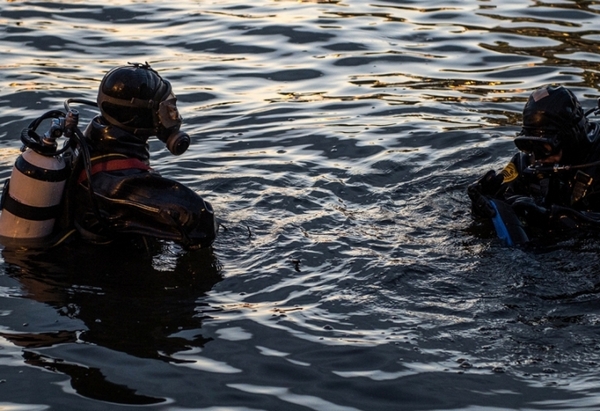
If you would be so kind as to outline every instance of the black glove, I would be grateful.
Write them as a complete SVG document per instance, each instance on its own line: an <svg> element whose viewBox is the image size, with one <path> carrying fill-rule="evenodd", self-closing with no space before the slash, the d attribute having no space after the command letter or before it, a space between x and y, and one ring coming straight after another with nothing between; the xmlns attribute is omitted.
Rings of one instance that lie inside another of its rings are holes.
<svg viewBox="0 0 600 411"><path fill-rule="evenodd" d="M496 212L490 202L489 198L485 196L478 190L472 185L468 187L467 192L472 202L472 209L473 213L479 216L487 218L491 218L495 216Z"/></svg>
<svg viewBox="0 0 600 411"><path fill-rule="evenodd" d="M472 202L473 213L482 217L490 218L494 217L496 213L487 196L493 194L498 191L502 183L503 179L503 175L497 175L494 170L489 170L481 179L467 187L467 192Z"/></svg>
<svg viewBox="0 0 600 411"><path fill-rule="evenodd" d="M477 187L480 192L485 195L493 195L497 193L501 186L503 182L504 178L502 174L497 174L494 170L490 170L481 178L475 183L473 185Z"/></svg>

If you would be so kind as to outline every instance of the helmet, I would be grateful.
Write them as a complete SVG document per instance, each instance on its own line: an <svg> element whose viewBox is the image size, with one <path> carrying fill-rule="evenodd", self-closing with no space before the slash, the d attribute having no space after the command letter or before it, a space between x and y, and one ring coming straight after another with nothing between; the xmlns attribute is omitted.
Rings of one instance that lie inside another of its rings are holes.
<svg viewBox="0 0 600 411"><path fill-rule="evenodd" d="M514 141L518 149L527 153L533 153L538 158L542 158L559 153L561 149L563 154L561 162L572 162L586 154L585 151L591 144L588 134L589 123L579 102L574 94L564 86L546 86L535 91L531 94L524 108L522 129Z"/></svg>
<svg viewBox="0 0 600 411"><path fill-rule="evenodd" d="M169 150L175 154L182 154L189 145L189 135L179 131L182 121L176 106L176 99L170 83L164 79L146 63L128 63L129 65L114 68L105 75L100 84L97 100L98 106L103 117L111 124L139 136L146 137L155 135L162 141L166 143Z"/></svg>

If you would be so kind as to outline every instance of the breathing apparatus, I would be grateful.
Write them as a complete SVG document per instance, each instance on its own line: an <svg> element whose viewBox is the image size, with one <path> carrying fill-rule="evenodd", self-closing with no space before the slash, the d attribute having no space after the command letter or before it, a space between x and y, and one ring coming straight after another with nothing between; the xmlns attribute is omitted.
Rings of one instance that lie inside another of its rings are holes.
<svg viewBox="0 0 600 411"><path fill-rule="evenodd" d="M534 161L524 172L539 175L546 175L586 168L600 164L597 162L582 164L582 160L589 154L589 150L598 138L598 125L588 121L588 117L592 114L597 115L600 111L600 103L595 107L584 112L575 95L568 89L562 86L548 86L534 91L530 96L523 110L523 125L514 142L518 149L527 154L533 155ZM543 160L560 153L560 164L550 164Z"/></svg>
<svg viewBox="0 0 600 411"><path fill-rule="evenodd" d="M180 130L182 118L178 111L176 104L177 99L169 82L162 77L146 63L127 63L131 65L118 67L106 74L101 83L98 94L97 103L102 115L108 122L136 135L147 136L156 135L158 139L165 143L168 150L175 155L182 155L190 145L190 138L188 134Z"/></svg>
<svg viewBox="0 0 600 411"><path fill-rule="evenodd" d="M587 118L589 114L599 112L597 107L584 113L583 109L576 96L568 89L562 86L548 86L536 90L530 95L523 109L523 125L521 130L513 141L519 150L528 154L532 154L536 161L560 154L560 161L564 164L574 164L581 163L581 159L586 156L596 134Z"/></svg>
<svg viewBox="0 0 600 411"><path fill-rule="evenodd" d="M180 130L182 119L176 107L176 99L169 82L163 79L148 64L130 63L130 66L117 67L105 75L102 81L96 102L77 98L67 99L64 103L65 111L51 110L34 120L21 132L22 152L15 162L10 178L6 180L0 201L0 238L28 244L42 242L54 233L57 220L61 217L64 192L76 159L80 158L87 181L92 181L92 164L87 139L78 127L80 113L69 106L74 102L99 108L102 116L110 123L145 140L154 135L164 142L171 153L179 155L186 151L190 143L190 135ZM103 224L104 220L97 204L92 184L88 184L88 192L96 220ZM51 123L47 131L41 135L36 130L49 119ZM62 137L66 139L59 149L58 140Z"/></svg>
<svg viewBox="0 0 600 411"><path fill-rule="evenodd" d="M95 105L95 103L77 99L68 99L65 103L66 112L55 110L49 111L33 121L21 132L22 153L15 162L10 178L6 180L0 201L2 212L0 216L0 237L16 240L29 240L42 239L50 235L53 231L55 223L61 212L61 204L66 182L69 176L72 157L81 154L89 161L89 153L83 136L78 127L79 112L68 105L73 102ZM45 120L51 120L51 125L46 133L39 135L36 130ZM62 148L58 148L57 140L63 136L67 139Z"/></svg>
<svg viewBox="0 0 600 411"><path fill-rule="evenodd" d="M570 203L575 204L585 197L594 182L594 173L589 170L600 165L600 160L584 162L589 155L600 136L600 128L597 123L588 122L588 116L600 114L600 99L595 107L584 112L575 95L569 90L561 86L551 86L534 91L530 97L523 111L523 128L515 139L515 145L523 152L533 156L533 162L523 170L524 175L534 181L540 182L546 180L545 187L553 176L568 174L567 178L560 177L558 181L568 182L570 189Z"/></svg>

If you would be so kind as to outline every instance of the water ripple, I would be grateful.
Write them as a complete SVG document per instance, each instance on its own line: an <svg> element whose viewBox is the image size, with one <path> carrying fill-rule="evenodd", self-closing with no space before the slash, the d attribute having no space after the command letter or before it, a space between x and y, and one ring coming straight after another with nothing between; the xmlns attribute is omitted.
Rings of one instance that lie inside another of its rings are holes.
<svg viewBox="0 0 600 411"><path fill-rule="evenodd" d="M213 251L187 254L171 244L135 258L118 250L57 252L48 256L5 253L0 282L4 384L11 389L1 406L17 409L41 409L71 403L75 409L105 409L107 401L179 409L293 410L310 409L506 409L593 408L598 403L597 352L598 241L594 238L565 239L550 253L503 248L489 230L472 223L465 187L489 168L499 169L511 154L523 104L532 90L548 82L566 83L588 108L598 99L597 41L600 10L590 2L454 1L377 1L337 0L184 2L110 0L78 2L7 1L0 6L0 111L0 177L7 178L21 144L18 137L28 122L71 97L95 98L99 81L108 69L128 61L148 61L172 82L193 146L182 156L173 158L159 141L150 141L153 167L195 189L214 204L222 225ZM82 110L86 122L95 113Z"/></svg>

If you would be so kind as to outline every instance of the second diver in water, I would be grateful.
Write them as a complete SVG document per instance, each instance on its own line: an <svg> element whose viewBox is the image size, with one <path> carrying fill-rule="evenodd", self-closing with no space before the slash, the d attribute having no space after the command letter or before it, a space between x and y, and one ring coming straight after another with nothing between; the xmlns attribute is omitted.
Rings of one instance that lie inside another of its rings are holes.
<svg viewBox="0 0 600 411"><path fill-rule="evenodd" d="M575 95L566 87L553 85L538 89L530 95L523 111L522 129L513 141L519 150L499 174L491 170L467 188L474 214L481 217L492 219L498 235L510 245L528 243L534 236L551 232L562 232L583 227L600 227L600 125L589 120L587 116L600 112L599 107L584 112Z"/></svg>

